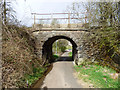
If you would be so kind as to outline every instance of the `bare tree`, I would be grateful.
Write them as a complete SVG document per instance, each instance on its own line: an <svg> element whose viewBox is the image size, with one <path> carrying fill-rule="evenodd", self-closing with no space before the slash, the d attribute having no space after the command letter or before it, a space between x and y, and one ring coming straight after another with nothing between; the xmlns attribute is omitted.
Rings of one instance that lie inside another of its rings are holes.
<svg viewBox="0 0 120 90"><path fill-rule="evenodd" d="M115 2L97 2L89 3L89 1L87 6L86 4L86 9L88 9L89 13L89 20L90 18L89 23L92 24L97 23L97 25L104 26L113 26L117 24L118 17L117 12L119 10L115 9L117 8L117 3Z"/></svg>
<svg viewBox="0 0 120 90"><path fill-rule="evenodd" d="M16 18L16 13L12 5L13 3L11 2L15 2L15 0L13 1L2 0L0 3L0 5L2 9L1 11L2 15L2 21L3 25L16 25L14 24L18 25L19 22L18 21Z"/></svg>
<svg viewBox="0 0 120 90"><path fill-rule="evenodd" d="M119 3L115 2L91 2L81 3L83 2L79 3L75 2L70 6L68 7L67 11L74 14L72 14L72 17L76 17L80 18L84 16L82 15L81 17L81 12L87 12L87 13L83 15L87 17L87 22L89 25L90 26L114 26L118 24L118 11L119 13L118 9ZM85 19L81 19L83 20ZM83 22L85 21L81 21Z"/></svg>
<svg viewBox="0 0 120 90"><path fill-rule="evenodd" d="M71 20L71 22L76 23L85 23L85 18L84 20L85 16L85 12L86 12L84 8L84 5L87 3L77 2L73 2L72 4L67 7L66 12L71 13L72 13L70 16L70 18L84 18L82 19L75 19Z"/></svg>

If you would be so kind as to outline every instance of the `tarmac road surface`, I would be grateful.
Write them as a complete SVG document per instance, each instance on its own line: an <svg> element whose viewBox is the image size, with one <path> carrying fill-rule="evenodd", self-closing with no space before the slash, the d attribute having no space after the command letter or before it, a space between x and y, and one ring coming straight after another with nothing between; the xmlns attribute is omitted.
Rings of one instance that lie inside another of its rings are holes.
<svg viewBox="0 0 120 90"><path fill-rule="evenodd" d="M73 62L69 56L68 58L68 53L70 52L66 52L62 55L63 56L59 58L58 61L57 61L53 63L53 67L52 69L45 78L44 82L43 80L43 86L42 84L41 88L82 88L82 84L81 86L77 81L78 80L74 77L73 73L75 72L73 68Z"/></svg>

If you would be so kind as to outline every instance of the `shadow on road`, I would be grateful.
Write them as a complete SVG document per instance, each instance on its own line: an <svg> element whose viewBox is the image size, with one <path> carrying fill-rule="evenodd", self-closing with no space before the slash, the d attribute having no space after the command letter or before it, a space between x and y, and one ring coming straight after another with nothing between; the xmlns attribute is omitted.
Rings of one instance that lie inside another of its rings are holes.
<svg viewBox="0 0 120 90"><path fill-rule="evenodd" d="M73 57L66 56L62 56L58 58L55 62L62 61L73 61L72 58Z"/></svg>

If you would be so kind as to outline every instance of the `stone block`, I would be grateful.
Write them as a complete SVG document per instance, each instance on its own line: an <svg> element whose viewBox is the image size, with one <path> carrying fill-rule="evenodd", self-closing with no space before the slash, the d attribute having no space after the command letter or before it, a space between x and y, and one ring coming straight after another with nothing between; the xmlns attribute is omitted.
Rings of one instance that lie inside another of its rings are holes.
<svg viewBox="0 0 120 90"><path fill-rule="evenodd" d="M80 65L84 62L83 58L78 58L78 65Z"/></svg>

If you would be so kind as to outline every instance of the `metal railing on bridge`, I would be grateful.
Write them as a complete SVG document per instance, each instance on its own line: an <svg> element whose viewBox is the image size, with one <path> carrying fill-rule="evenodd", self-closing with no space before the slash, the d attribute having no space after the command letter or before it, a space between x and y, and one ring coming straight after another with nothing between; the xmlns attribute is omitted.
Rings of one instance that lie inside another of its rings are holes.
<svg viewBox="0 0 120 90"><path fill-rule="evenodd" d="M34 20L33 28L38 28L36 29L45 28L84 28L84 26L87 22L87 14L86 16L87 12L85 12L83 13L30 13L35 17L33 18ZM38 20L39 21L45 21L46 19L47 22L50 21L52 21L46 24L46 23L41 23L43 24L35 22ZM67 23L63 23L63 25L61 22L57 23L58 20L67 20ZM62 15L60 16L67 15L67 17L65 16L61 18L62 17L53 17L57 15ZM46 17L42 18L44 17L40 18L42 17L38 18L37 16L49 16L51 17L47 17L45 18ZM74 20L75 22L75 20L79 22L75 23L73 23L72 20ZM76 14L77 16L79 14L79 16L75 17L74 15ZM80 14L82 14L81 17L80 16L79 18Z"/></svg>

